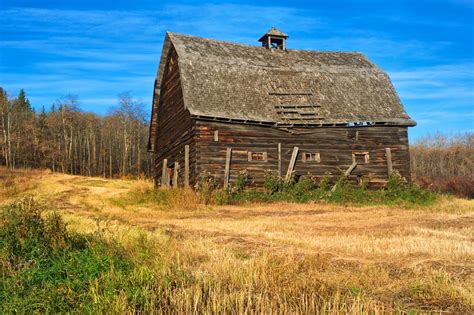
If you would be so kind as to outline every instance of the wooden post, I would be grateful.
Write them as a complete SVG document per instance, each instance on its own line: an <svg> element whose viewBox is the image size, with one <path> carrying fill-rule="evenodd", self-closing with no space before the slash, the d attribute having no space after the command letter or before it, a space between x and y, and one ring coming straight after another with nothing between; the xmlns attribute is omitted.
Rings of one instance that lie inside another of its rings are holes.
<svg viewBox="0 0 474 315"><path fill-rule="evenodd" d="M390 148L386 148L385 150L386 152L387 166L388 176L390 176L391 175L393 171L393 167L392 160L391 150Z"/></svg>
<svg viewBox="0 0 474 315"><path fill-rule="evenodd" d="M228 188L230 175L230 164L231 160L232 148L227 148L225 166L225 173L224 184L224 188Z"/></svg>
<svg viewBox="0 0 474 315"><path fill-rule="evenodd" d="M184 178L184 186L187 188L189 188L189 145L185 145L185 153Z"/></svg>
<svg viewBox="0 0 474 315"><path fill-rule="evenodd" d="M176 188L178 187L178 182L179 162L175 162L174 165L174 169L172 181L173 187Z"/></svg>
<svg viewBox="0 0 474 315"><path fill-rule="evenodd" d="M281 162L281 143L278 143L278 176L281 177L282 173L281 164L282 160Z"/></svg>
<svg viewBox="0 0 474 315"><path fill-rule="evenodd" d="M354 161L352 165L345 171L343 175L345 176L343 177L347 177L355 168L357 166L357 162ZM334 192L335 191L337 186L337 181L336 184L332 187L331 192Z"/></svg>
<svg viewBox="0 0 474 315"><path fill-rule="evenodd" d="M344 176L346 176L346 177L354 170L357 165L357 162L353 162L353 164L344 172Z"/></svg>
<svg viewBox="0 0 474 315"><path fill-rule="evenodd" d="M162 178L161 177L162 183L162 187L168 187L169 185L168 173L167 168L167 159L163 159Z"/></svg>
<svg viewBox="0 0 474 315"><path fill-rule="evenodd" d="M294 167L298 153L299 149L299 147L295 146L293 150L292 156L290 161L285 179L286 180L288 181L290 179L293 172Z"/></svg>

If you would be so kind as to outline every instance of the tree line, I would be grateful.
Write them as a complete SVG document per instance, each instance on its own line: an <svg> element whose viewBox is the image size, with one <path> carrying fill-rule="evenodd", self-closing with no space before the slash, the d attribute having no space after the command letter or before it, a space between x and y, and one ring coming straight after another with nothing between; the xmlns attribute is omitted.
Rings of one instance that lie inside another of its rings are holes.
<svg viewBox="0 0 474 315"><path fill-rule="evenodd" d="M146 149L148 138L148 123L141 103L137 102L127 93L120 94L118 98L118 105L103 116L94 113L84 112L79 109L77 96L68 96L54 103L49 110L35 111L26 96L25 91L21 90L17 97L10 97L2 87L0 87L0 164L12 168L48 168L55 171L78 175L112 177L144 175L148 177L151 173L151 158Z"/></svg>
<svg viewBox="0 0 474 315"><path fill-rule="evenodd" d="M411 169L414 176L427 176L435 178L445 178L462 176L469 177L474 176L474 133L468 132L463 134L458 134L449 136L444 134L438 133L434 135L428 135L418 140L415 144L410 146L411 164Z"/></svg>

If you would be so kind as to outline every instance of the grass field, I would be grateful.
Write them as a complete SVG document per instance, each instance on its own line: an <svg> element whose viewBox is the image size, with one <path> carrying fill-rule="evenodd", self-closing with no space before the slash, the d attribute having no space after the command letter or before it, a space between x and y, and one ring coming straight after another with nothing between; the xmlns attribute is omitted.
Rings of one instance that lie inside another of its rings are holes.
<svg viewBox="0 0 474 315"><path fill-rule="evenodd" d="M140 197L153 186L147 181L109 180L52 173L45 171L10 171L0 168L0 204L8 205L17 200L31 195L35 201L24 199L21 207L29 207L29 202L44 209L42 217L56 211L67 224L67 232L93 236L93 240L75 248L74 237L67 236L60 250L61 269L44 257L39 260L36 249L18 257L29 260L17 268L2 263L1 313L39 311L134 312L229 313L312 313L316 312L339 313L442 311L461 313L474 312L474 201L442 196L433 205L420 207L372 206L320 203L247 203L221 206L200 204L194 193L180 190L165 192L159 202ZM65 248L83 253L86 248L91 256L65 255ZM68 272L76 276L78 282L68 282ZM86 264L102 267L75 270ZM59 246L51 245L50 249L56 256ZM51 292L63 292L54 299ZM9 257L3 248L2 259ZM61 282L50 275L59 275ZM69 263L72 256L77 264Z"/></svg>

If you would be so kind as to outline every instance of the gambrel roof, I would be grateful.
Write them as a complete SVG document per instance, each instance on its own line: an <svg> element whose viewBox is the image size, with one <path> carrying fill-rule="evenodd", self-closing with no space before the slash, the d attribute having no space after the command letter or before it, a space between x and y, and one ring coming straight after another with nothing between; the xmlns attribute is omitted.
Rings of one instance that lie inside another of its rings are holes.
<svg viewBox="0 0 474 315"><path fill-rule="evenodd" d="M362 53L297 50L280 50L207 39L198 37L173 33L166 33L157 79L155 98L159 98L159 86L161 82L169 50L173 46L177 52L185 106L193 116L199 118L267 124L287 127L344 125L358 123L413 126L417 124L407 115L387 74L365 57ZM152 126L156 119L156 114L152 114ZM159 106L157 100L153 106Z"/></svg>

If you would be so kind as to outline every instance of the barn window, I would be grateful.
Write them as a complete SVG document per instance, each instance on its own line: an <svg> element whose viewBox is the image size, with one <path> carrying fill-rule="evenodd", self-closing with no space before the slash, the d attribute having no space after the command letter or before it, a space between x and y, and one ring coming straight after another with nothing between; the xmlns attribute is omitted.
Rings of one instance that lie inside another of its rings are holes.
<svg viewBox="0 0 474 315"><path fill-rule="evenodd" d="M352 160L353 162L357 162L359 164L365 164L369 163L369 152L365 151L363 152L353 152L352 155Z"/></svg>
<svg viewBox="0 0 474 315"><path fill-rule="evenodd" d="M355 130L348 130L347 129L346 134L347 139L352 140L353 140L357 141L359 137L359 131Z"/></svg>
<svg viewBox="0 0 474 315"><path fill-rule="evenodd" d="M305 162L315 162L319 163L320 161L320 153L314 153L304 152L302 155L302 161Z"/></svg>
<svg viewBox="0 0 474 315"><path fill-rule="evenodd" d="M267 152L248 152L248 161L261 161L266 162L268 161L268 157Z"/></svg>

